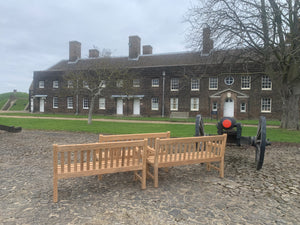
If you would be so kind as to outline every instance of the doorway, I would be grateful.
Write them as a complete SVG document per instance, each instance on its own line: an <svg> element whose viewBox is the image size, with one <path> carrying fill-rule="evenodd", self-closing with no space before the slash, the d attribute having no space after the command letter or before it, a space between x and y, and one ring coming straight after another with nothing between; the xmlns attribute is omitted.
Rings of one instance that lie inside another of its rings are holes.
<svg viewBox="0 0 300 225"><path fill-rule="evenodd" d="M118 98L117 101L117 115L123 115L123 99L122 98Z"/></svg>
<svg viewBox="0 0 300 225"><path fill-rule="evenodd" d="M231 98L227 98L224 103L224 106L223 117L234 117L234 102Z"/></svg>
<svg viewBox="0 0 300 225"><path fill-rule="evenodd" d="M40 105L39 109L41 109L38 111L43 112L44 112L44 108L45 100L41 98L40 99Z"/></svg>
<svg viewBox="0 0 300 225"><path fill-rule="evenodd" d="M135 98L134 100L133 109L133 114L136 115L140 115L140 99L139 98Z"/></svg>

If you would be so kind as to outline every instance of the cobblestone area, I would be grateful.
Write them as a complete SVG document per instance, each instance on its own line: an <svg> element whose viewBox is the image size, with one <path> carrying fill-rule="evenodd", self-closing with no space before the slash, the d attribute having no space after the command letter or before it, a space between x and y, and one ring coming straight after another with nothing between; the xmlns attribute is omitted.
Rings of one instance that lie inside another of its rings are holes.
<svg viewBox="0 0 300 225"><path fill-rule="evenodd" d="M14 134L0 131L0 224L144 224L235 224L300 224L300 145L275 143L267 148L264 165L261 171L255 171L254 147L227 147L225 156L225 178L221 179L215 171L207 172L204 165L176 167L170 169L168 173L162 170L159 177L159 188L153 188L153 181L148 181L146 190L141 190L139 183L133 181L132 173L124 173L105 175L100 182L95 176L91 177L77 178L59 181L59 202L55 204L52 200L52 144L97 142L98 136L94 134L23 130L21 133Z"/></svg>

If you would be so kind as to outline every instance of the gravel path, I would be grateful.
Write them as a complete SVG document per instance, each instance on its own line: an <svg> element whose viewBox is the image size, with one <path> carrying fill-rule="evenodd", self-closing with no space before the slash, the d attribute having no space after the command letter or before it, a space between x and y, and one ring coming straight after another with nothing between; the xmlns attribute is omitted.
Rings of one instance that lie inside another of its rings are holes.
<svg viewBox="0 0 300 225"><path fill-rule="evenodd" d="M225 178L221 179L215 171L207 172L204 165L183 166L171 168L168 173L160 170L159 183L159 188L153 188L153 181L148 181L146 190L141 190L139 183L133 181L131 173L122 173L103 176L100 182L95 176L89 177L68 179L59 181L59 203L52 203L52 143L60 144L96 142L98 138L96 134L24 130L20 133L14 134L0 131L0 224L150 224L259 224L300 224L300 145L274 143L267 148L264 165L261 171L255 171L254 147L227 147L225 157Z"/></svg>

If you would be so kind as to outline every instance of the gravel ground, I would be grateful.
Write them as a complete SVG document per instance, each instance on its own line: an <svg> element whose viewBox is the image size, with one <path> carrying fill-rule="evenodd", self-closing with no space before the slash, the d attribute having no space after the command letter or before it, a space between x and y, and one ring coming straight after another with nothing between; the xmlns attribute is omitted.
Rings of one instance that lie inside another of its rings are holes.
<svg viewBox="0 0 300 225"><path fill-rule="evenodd" d="M264 165L261 171L255 171L254 156L255 148L248 146L238 147L234 146L226 148L225 161L225 178L221 179L216 171L207 172L204 165L183 166L171 168L168 172L160 171L159 182L159 188L154 188L151 180L148 181L146 190L141 190L139 183L133 181L132 173L122 173L105 175L100 182L96 176L63 180L59 180L59 203L52 203L52 144L83 143L96 142L98 138L96 134L24 130L20 133L14 134L0 131L0 224L150 224L285 224L300 224L300 145L275 143L267 147Z"/></svg>

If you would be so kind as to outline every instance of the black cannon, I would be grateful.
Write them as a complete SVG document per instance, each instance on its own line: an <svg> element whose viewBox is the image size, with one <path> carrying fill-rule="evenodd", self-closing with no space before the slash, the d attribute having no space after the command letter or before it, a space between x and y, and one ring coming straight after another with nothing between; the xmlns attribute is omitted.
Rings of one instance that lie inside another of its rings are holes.
<svg viewBox="0 0 300 225"><path fill-rule="evenodd" d="M22 130L22 128L21 127L17 127L11 126L0 125L0 130L4 130L5 131L15 133L23 131Z"/></svg>
<svg viewBox="0 0 300 225"><path fill-rule="evenodd" d="M235 119L231 117L225 117L220 120L217 125L218 133L220 135L226 133L227 135L227 144L235 144L239 146L244 145L251 145L256 147L256 154L255 159L257 171L261 169L263 164L265 151L265 147L271 143L266 139L266 119L262 115L259 119L259 122L256 136L250 137L242 137L242 126L239 122L238 124ZM201 115L197 115L196 119L195 132L195 136L203 136L207 135L204 131L204 124Z"/></svg>

